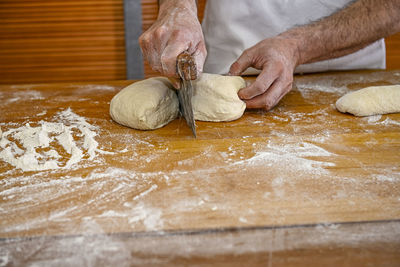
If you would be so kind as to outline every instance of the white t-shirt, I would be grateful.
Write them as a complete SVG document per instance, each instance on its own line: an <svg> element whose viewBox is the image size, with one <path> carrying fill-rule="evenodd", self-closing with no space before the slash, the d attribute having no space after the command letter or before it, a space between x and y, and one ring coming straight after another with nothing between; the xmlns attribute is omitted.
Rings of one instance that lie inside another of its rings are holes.
<svg viewBox="0 0 400 267"><path fill-rule="evenodd" d="M208 0L202 25L208 53L203 72L226 74L229 70L231 64L241 55L244 50L269 37L275 36L297 25L304 25L331 14L347 5L352 0L233 0ZM385 43L382 39L354 53L338 58L298 66L295 72L315 72L331 70L366 69L384 69L386 64L385 59ZM255 74L260 72L250 68L245 74Z"/></svg>

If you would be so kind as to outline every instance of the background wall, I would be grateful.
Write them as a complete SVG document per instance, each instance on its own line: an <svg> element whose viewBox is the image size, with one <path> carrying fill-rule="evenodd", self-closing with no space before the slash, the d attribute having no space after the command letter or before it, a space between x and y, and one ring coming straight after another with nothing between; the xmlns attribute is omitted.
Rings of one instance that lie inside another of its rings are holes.
<svg viewBox="0 0 400 267"><path fill-rule="evenodd" d="M47 0L0 0L0 83L7 84L73 81L116 80L126 78L123 7L123 0L71 0L67 1ZM387 38L387 63L388 69L400 69L400 34ZM142 0L142 30L148 29L157 17L157 0ZM158 75L145 63L145 71L146 77ZM199 0L199 17L202 18L206 0Z"/></svg>
<svg viewBox="0 0 400 267"><path fill-rule="evenodd" d="M123 7L123 0L70 0L66 1L50 0L0 0L0 83L31 83L61 81L106 80L125 79L126 72L125 67L125 53Z"/></svg>

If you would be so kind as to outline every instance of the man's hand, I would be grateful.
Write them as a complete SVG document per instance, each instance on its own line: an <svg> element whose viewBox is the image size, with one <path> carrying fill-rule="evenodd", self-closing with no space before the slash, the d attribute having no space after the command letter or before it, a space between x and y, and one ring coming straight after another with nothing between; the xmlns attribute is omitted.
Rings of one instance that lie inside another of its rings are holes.
<svg viewBox="0 0 400 267"><path fill-rule="evenodd" d="M341 10L325 18L307 25L293 28L273 38L263 40L254 46L246 50L230 68L230 74L239 75L250 66L262 70L254 83L239 91L239 97L245 101L248 108L262 108L269 111L291 89L294 69L299 65L343 56L354 52L381 38L383 38L400 31L400 0L358 0Z"/></svg>
<svg viewBox="0 0 400 267"><path fill-rule="evenodd" d="M202 71L205 59L207 54L202 29L197 17L197 8L194 0L187 1L175 0L164 0L161 4L157 21L145 32L140 36L139 41L144 57L153 69L168 77L178 77L176 70L176 61L177 57L181 52L186 51L193 55L197 66L198 75Z"/></svg>
<svg viewBox="0 0 400 267"><path fill-rule="evenodd" d="M293 81L293 73L298 61L298 55L296 43L290 39L276 37L263 40L254 46L244 51L237 61L232 64L229 73L231 75L239 75L249 67L253 67L262 71L261 72L254 83L249 86L242 89L238 92L239 97L246 102L247 108L260 108L269 110L275 106L285 94L291 90Z"/></svg>

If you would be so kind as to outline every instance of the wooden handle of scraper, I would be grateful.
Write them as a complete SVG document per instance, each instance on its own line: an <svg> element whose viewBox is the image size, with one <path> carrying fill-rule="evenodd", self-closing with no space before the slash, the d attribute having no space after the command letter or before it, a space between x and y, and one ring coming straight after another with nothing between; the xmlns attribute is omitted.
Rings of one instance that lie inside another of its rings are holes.
<svg viewBox="0 0 400 267"><path fill-rule="evenodd" d="M185 51L178 55L177 60L177 72L181 78L185 79L186 80L196 80L197 78L197 69L195 61L191 54L190 54L186 51ZM180 72L181 69L181 74Z"/></svg>

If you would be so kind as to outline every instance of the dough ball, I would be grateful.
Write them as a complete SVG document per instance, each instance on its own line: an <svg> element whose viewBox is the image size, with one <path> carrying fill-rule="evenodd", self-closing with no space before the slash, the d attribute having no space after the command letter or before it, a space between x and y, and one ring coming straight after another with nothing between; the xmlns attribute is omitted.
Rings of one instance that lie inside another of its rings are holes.
<svg viewBox="0 0 400 267"><path fill-rule="evenodd" d="M226 76L215 74L211 74L203 73L197 80L193 82L194 88L194 94L192 100L195 120L220 122L221 121L230 121L238 119L243 115L246 105L238 96L237 93L240 89L246 86L245 80L239 76Z"/></svg>
<svg viewBox="0 0 400 267"><path fill-rule="evenodd" d="M161 77L156 77L133 83L122 90L111 100L110 107L110 116L117 122L123 125L137 129L147 130L160 128L176 118L179 112L179 105L177 96L173 86L167 78ZM246 103L239 99L237 92L246 85L244 79L238 76L225 76L214 74L208 74L204 73L197 80L193 82L194 90L192 101L194 113L194 118L197 120L218 122L235 120L241 117L246 107Z"/></svg>
<svg viewBox="0 0 400 267"><path fill-rule="evenodd" d="M366 116L400 112L400 85L394 85L390 86L378 86L368 87L357 91L351 92L343 96L337 100L336 104L336 108L341 112L346 113L350 113L357 116Z"/></svg>
<svg viewBox="0 0 400 267"><path fill-rule="evenodd" d="M137 129L144 130L148 130L160 128L176 118L179 111L179 105L177 96L172 85L167 78L161 77L156 77L133 83L126 87L113 97L110 104L110 115L115 121L123 125Z"/></svg>

